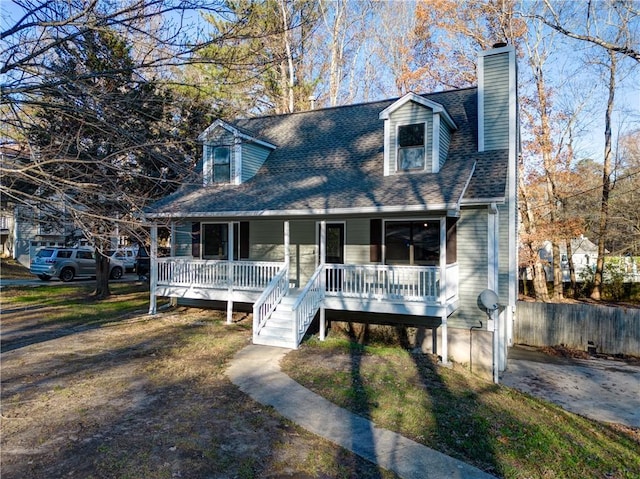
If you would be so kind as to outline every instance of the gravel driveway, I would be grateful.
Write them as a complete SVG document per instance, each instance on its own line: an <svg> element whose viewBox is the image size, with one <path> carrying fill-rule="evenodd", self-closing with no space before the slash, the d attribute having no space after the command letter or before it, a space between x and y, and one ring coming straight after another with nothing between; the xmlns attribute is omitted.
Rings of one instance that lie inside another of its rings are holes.
<svg viewBox="0 0 640 479"><path fill-rule="evenodd" d="M507 369L502 375L500 380L502 384L553 402L572 412L597 420L622 424L640 429L640 364L608 359L574 359L550 356L527 346L517 346L510 349Z"/></svg>

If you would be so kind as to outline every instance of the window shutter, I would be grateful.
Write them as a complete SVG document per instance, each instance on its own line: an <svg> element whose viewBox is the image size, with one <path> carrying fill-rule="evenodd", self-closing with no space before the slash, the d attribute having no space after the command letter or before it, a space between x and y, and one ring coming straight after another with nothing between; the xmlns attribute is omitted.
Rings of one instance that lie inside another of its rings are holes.
<svg viewBox="0 0 640 479"><path fill-rule="evenodd" d="M192 235L191 233L192 241L192 258L201 258L200 243L201 236L200 229L200 223L195 221L192 225Z"/></svg>
<svg viewBox="0 0 640 479"><path fill-rule="evenodd" d="M249 222L240 222L240 259L248 259L250 254L249 229Z"/></svg>
<svg viewBox="0 0 640 479"><path fill-rule="evenodd" d="M370 222L370 262L382 262L382 219L371 219Z"/></svg>

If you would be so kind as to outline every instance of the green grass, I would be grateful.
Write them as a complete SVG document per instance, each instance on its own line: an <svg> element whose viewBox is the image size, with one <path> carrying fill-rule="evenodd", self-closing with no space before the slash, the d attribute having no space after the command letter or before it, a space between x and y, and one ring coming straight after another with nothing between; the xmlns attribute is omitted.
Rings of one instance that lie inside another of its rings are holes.
<svg viewBox="0 0 640 479"><path fill-rule="evenodd" d="M111 297L101 300L92 296L94 284L78 285L48 285L40 287L21 287L9 288L2 292L1 306L3 310L36 308L43 311L40 322L45 323L74 322L90 323L108 321L121 316L148 308L149 302L149 294L147 285L137 283L119 283L110 285Z"/></svg>
<svg viewBox="0 0 640 479"><path fill-rule="evenodd" d="M365 347L351 343L344 339L333 338L323 343L312 341L288 355L283 362L283 369L294 379L337 404L372 420L378 425L395 431L498 476L512 478L640 478L640 432L625 428L592 421L565 411L559 407L508 388L484 381L462 370L437 367L430 356L416 355L397 347L385 346Z"/></svg>

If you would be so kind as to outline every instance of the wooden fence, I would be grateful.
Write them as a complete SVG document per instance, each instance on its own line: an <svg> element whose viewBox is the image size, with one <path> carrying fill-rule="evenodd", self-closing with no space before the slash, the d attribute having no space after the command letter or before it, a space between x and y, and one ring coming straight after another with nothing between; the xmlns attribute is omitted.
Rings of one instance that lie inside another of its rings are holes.
<svg viewBox="0 0 640 479"><path fill-rule="evenodd" d="M565 304L519 301L517 305L517 310L514 328L514 343L525 344L539 347L560 345L585 351L595 346L597 353L612 354L624 354L640 356L640 309L635 309L584 304Z"/></svg>

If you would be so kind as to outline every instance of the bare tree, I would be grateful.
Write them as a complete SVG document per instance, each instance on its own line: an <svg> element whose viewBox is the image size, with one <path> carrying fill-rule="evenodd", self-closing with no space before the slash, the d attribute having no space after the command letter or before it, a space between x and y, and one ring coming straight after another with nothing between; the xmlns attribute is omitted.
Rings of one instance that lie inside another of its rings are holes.
<svg viewBox="0 0 640 479"><path fill-rule="evenodd" d="M583 42L587 42L609 51L623 55L640 63L640 8L636 0L608 0L581 2L544 0L545 9L542 14L529 13L529 17L543 21L549 27L566 36ZM566 18L573 18L574 22L568 24Z"/></svg>
<svg viewBox="0 0 640 479"><path fill-rule="evenodd" d="M196 105L185 105L179 102L164 81L171 66L188 61L197 45L181 29L180 21L196 3L161 0L132 0L128 2L14 0L23 15L0 33L3 50L1 112L5 127L0 146L18 148L21 154L4 156L0 171L2 200L37 209L48 203L49 217L61 222L70 221L98 248L96 295L108 296L108 259L101 253L110 247L114 231L140 237L142 212L146 204L171 192L190 173L194 159L192 142L185 124L201 122L207 114Z"/></svg>

